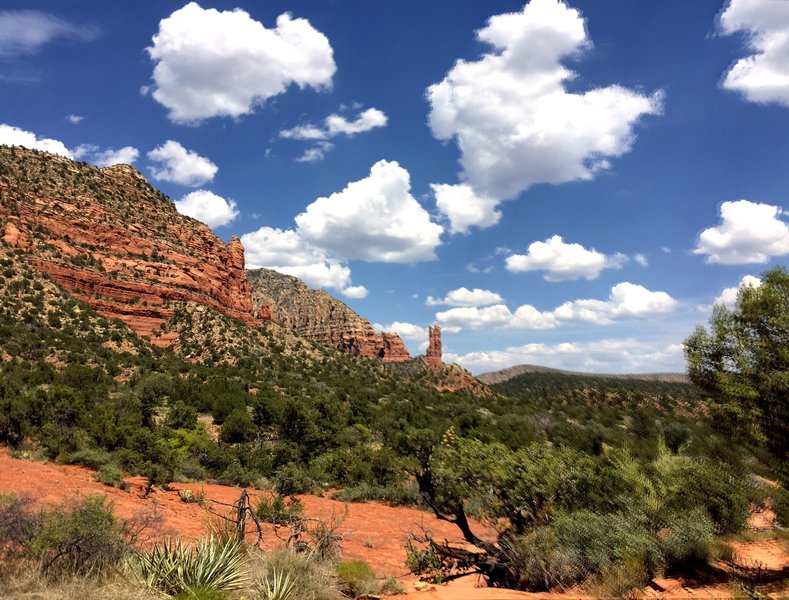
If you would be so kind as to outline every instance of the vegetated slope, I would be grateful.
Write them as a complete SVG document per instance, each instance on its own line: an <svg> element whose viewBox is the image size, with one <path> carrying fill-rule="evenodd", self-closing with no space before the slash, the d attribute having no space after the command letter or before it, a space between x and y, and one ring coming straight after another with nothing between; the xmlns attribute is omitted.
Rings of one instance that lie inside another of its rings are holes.
<svg viewBox="0 0 789 600"><path fill-rule="evenodd" d="M482 374L477 376L479 380L488 385L492 385L502 383L524 373L562 373L567 375L588 376L594 377L596 376L614 379L657 381L684 383L690 382L688 376L683 373L650 373L628 374L598 374L570 371L529 364L522 364L495 371Z"/></svg>
<svg viewBox="0 0 789 600"><path fill-rule="evenodd" d="M17 360L55 367L71 364L83 364L104 368L115 376L123 366L154 360L155 351L148 342L135 334L122 322L104 317L93 310L84 302L75 298L33 267L22 252L0 242L0 344L0 356L3 362Z"/></svg>
<svg viewBox="0 0 789 600"><path fill-rule="evenodd" d="M387 362L400 362L409 360L410 356L399 336L392 332L377 333L368 321L356 313L349 307L323 290L310 289L306 284L297 278L268 269L249 269L248 275L253 291L253 303L257 312L268 313L273 321L291 330L298 335L314 342L362 356L380 358Z"/></svg>
<svg viewBox="0 0 789 600"><path fill-rule="evenodd" d="M152 187L139 172L125 164L101 169L51 154L17 147L1 146L0 151L0 232L5 243L24 252L29 263L107 317L119 318L140 334L153 337L154 343L165 346L174 341L172 336L156 336L162 324L173 315L172 302L195 302L248 322L253 323L251 291L244 267L243 247L235 237L226 245L203 224L178 212L166 196Z"/></svg>
<svg viewBox="0 0 789 600"><path fill-rule="evenodd" d="M649 379L627 378L602 375L592 375L543 369L531 372L523 372L491 386L496 392L529 401L537 405L561 404L566 405L639 409L653 408L663 412L678 411L682 414L702 414L704 410L702 392L691 383Z"/></svg>

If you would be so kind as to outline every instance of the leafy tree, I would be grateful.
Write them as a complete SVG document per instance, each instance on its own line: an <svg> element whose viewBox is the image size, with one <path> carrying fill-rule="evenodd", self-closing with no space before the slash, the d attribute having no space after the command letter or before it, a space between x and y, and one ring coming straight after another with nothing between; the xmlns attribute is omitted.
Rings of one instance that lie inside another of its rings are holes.
<svg viewBox="0 0 789 600"><path fill-rule="evenodd" d="M735 307L731 310L722 305L716 305L710 320L710 331L700 325L684 343L690 379L710 395L718 423L731 433L747 439L763 442L784 465L789 457L789 309L789 274L783 266L764 272L761 286L745 286L740 290Z"/></svg>

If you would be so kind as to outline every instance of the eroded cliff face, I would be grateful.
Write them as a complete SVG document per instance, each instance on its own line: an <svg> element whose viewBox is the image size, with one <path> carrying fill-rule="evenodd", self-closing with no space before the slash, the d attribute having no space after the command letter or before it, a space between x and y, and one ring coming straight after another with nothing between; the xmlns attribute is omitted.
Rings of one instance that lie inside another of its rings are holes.
<svg viewBox="0 0 789 600"><path fill-rule="evenodd" d="M255 310L269 315L273 321L314 342L362 356L381 359L385 362L404 362L411 358L398 334L389 332L381 334L375 331L367 320L361 317L345 304L321 290L312 290L299 279L268 269L248 270L249 280L253 290L253 303Z"/></svg>
<svg viewBox="0 0 789 600"><path fill-rule="evenodd" d="M167 346L178 337L173 334L158 335L160 326L173 315L172 302L195 302L252 324L256 320L253 312L252 291L246 275L243 247L237 237L225 244L204 224L178 213L171 201L151 186L139 172L126 164L100 169L50 154L16 147L0 147L0 232L5 243L24 252L31 264L105 316L120 319L141 335L151 336L155 344Z"/></svg>

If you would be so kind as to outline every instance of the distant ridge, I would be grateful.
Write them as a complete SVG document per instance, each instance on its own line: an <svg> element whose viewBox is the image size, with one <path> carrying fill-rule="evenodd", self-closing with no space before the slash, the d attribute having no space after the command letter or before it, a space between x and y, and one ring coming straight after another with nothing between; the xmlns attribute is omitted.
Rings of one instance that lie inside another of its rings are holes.
<svg viewBox="0 0 789 600"><path fill-rule="evenodd" d="M479 380L488 385L493 385L505 382L519 375L526 373L559 373L574 376L612 378L618 379L654 381L680 383L690 383L688 376L683 373L651 373L629 374L610 374L581 372L558 369L536 365L523 364L496 371L486 373L476 376Z"/></svg>

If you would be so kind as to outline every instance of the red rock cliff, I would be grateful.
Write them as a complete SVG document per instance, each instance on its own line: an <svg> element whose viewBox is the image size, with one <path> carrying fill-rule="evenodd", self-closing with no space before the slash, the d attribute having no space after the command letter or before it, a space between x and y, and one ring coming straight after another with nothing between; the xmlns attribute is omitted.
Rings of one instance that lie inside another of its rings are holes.
<svg viewBox="0 0 789 600"><path fill-rule="evenodd" d="M291 330L298 335L311 341L369 358L379 358L386 362L404 362L410 359L408 352L397 333L377 333L369 322L357 314L349 307L322 290L313 290L297 278L268 269L255 269L247 272L253 289L253 301L255 308L268 314L273 321Z"/></svg>
<svg viewBox="0 0 789 600"><path fill-rule="evenodd" d="M164 346L174 341L172 336L156 337L154 333L173 313L169 302L194 301L250 323L254 322L251 288L245 270L243 245L234 237L226 246L206 225L178 213L171 201L151 186L139 172L126 164L100 169L50 154L13 147L0 147L0 227L4 242L27 253L32 264L106 316L122 320L140 335L153 335L153 342Z"/></svg>

